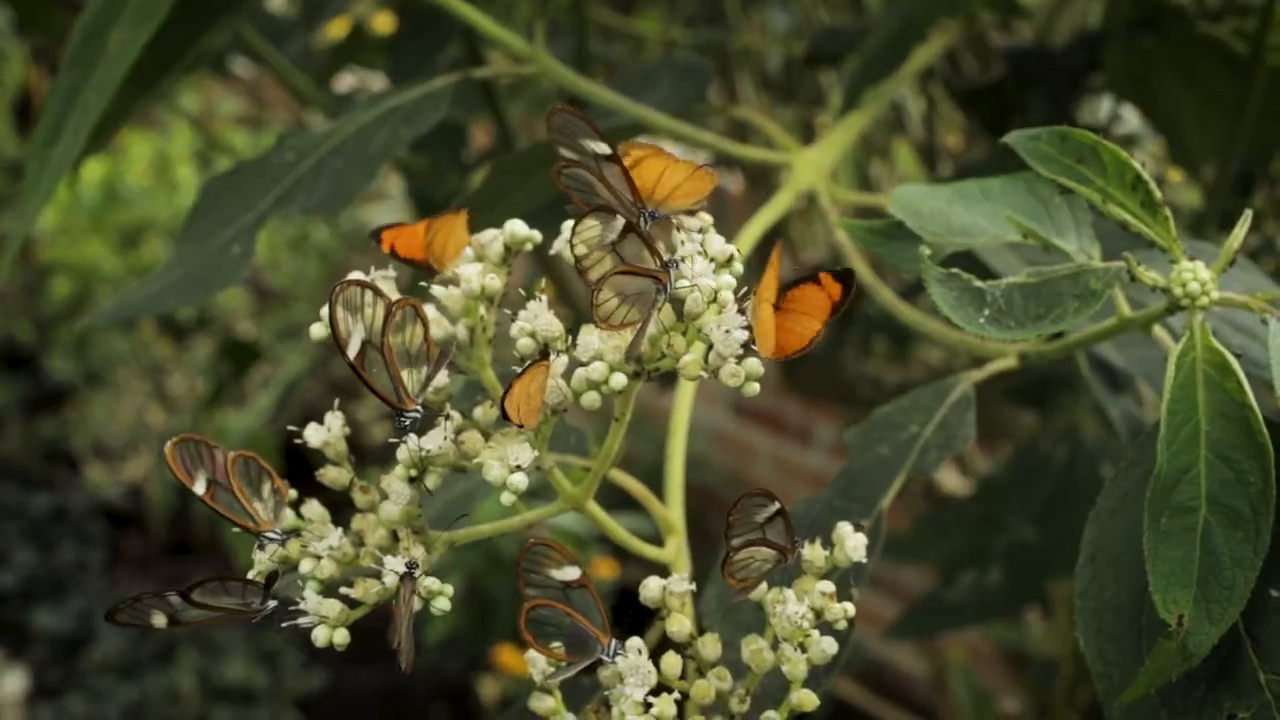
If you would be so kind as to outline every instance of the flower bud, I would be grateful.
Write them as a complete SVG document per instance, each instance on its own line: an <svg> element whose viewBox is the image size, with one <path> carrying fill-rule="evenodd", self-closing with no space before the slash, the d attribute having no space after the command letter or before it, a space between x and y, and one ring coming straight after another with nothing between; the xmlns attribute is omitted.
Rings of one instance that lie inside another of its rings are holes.
<svg viewBox="0 0 1280 720"><path fill-rule="evenodd" d="M499 503L504 507L511 507L519 500L518 496L508 490L503 490L499 496Z"/></svg>
<svg viewBox="0 0 1280 720"><path fill-rule="evenodd" d="M716 690L708 680L704 678L698 678L690 685L689 694L689 699L692 704L702 706L710 705L715 702L716 696Z"/></svg>
<svg viewBox="0 0 1280 720"><path fill-rule="evenodd" d="M716 663L720 660L722 653L722 644L720 636L715 632L708 632L699 637L696 641L695 646L695 651L700 659L707 664L712 664Z"/></svg>
<svg viewBox="0 0 1280 720"><path fill-rule="evenodd" d="M499 415L497 408L492 400L486 400L475 407L472 411L471 415L472 419L478 426L486 428L492 426L496 421Z"/></svg>
<svg viewBox="0 0 1280 720"><path fill-rule="evenodd" d="M737 388L742 386L746 380L745 371L737 364L730 363L722 366L717 373L717 379L724 385L731 388Z"/></svg>
<svg viewBox="0 0 1280 720"><path fill-rule="evenodd" d="M429 606L430 613L435 616L442 616L450 612L452 608L451 599L442 595L437 595L431 599Z"/></svg>
<svg viewBox="0 0 1280 720"><path fill-rule="evenodd" d="M748 693L745 688L738 688L731 693L727 704L730 713L736 716L742 716L746 714L750 707L751 701L751 697Z"/></svg>
<svg viewBox="0 0 1280 720"><path fill-rule="evenodd" d="M603 663L598 666L597 673L597 678L603 687L607 689L618 686L621 682L621 672L615 664L607 663Z"/></svg>
<svg viewBox="0 0 1280 720"><path fill-rule="evenodd" d="M325 624L319 624L312 628L310 635L311 641L315 647L322 649L330 646L332 640L333 628Z"/></svg>
<svg viewBox="0 0 1280 720"><path fill-rule="evenodd" d="M825 665L831 661L839 652L839 646L838 642L834 637L825 635L819 635L817 639L810 643L808 650L808 657L811 664L817 666Z"/></svg>
<svg viewBox="0 0 1280 720"><path fill-rule="evenodd" d="M338 651L344 651L349 645L351 641L351 634L347 627L338 627L333 630L331 639L332 647Z"/></svg>
<svg viewBox="0 0 1280 720"><path fill-rule="evenodd" d="M809 669L806 655L798 648L786 642L780 642L776 656L779 665L784 676L793 683L801 683L807 678Z"/></svg>
<svg viewBox="0 0 1280 720"><path fill-rule="evenodd" d="M604 360L598 360L589 364L586 369L586 375L590 382L595 385L601 385L607 380L611 370L610 366Z"/></svg>
<svg viewBox="0 0 1280 720"><path fill-rule="evenodd" d="M382 499L379 490L368 483L356 479L351 483L350 492L353 504L358 510L365 511L373 511Z"/></svg>
<svg viewBox="0 0 1280 720"><path fill-rule="evenodd" d="M497 274L492 272L484 275L482 282L482 293L484 297L491 299L495 298L501 295L505 288L505 280Z"/></svg>
<svg viewBox="0 0 1280 720"><path fill-rule="evenodd" d="M311 575L318 580L325 581L336 579L339 575L341 571L337 563L331 557L324 557L319 560Z"/></svg>
<svg viewBox="0 0 1280 720"><path fill-rule="evenodd" d="M379 520L388 526L395 527L402 525L406 507L391 500L387 499L380 502L377 509L377 513Z"/></svg>
<svg viewBox="0 0 1280 720"><path fill-rule="evenodd" d="M749 634L742 639L740 655L747 666L754 674L761 675L769 671L775 664L775 654L767 641L758 634Z"/></svg>
<svg viewBox="0 0 1280 720"><path fill-rule="evenodd" d="M315 570L319 562L317 558L310 556L301 559L298 563L297 567L300 574L305 575L311 575Z"/></svg>
<svg viewBox="0 0 1280 720"><path fill-rule="evenodd" d="M764 367L760 358L753 356L749 356L742 359L739 363L745 374L748 381L758 380L764 375Z"/></svg>
<svg viewBox="0 0 1280 720"><path fill-rule="evenodd" d="M529 484L529 477L524 471L516 471L507 476L505 483L506 490L518 495L526 491Z"/></svg>
<svg viewBox="0 0 1280 720"><path fill-rule="evenodd" d="M348 468L336 465L326 464L319 469L315 475L318 482L331 489L341 491L345 491L349 486L355 474Z"/></svg>
<svg viewBox="0 0 1280 720"><path fill-rule="evenodd" d="M761 390L761 387L759 383L755 381L748 381L743 383L740 389L740 394L745 398L750 398L758 396Z"/></svg>
<svg viewBox="0 0 1280 720"><path fill-rule="evenodd" d="M554 697L546 692L539 691L535 691L530 694L527 703L528 709L537 716L543 718L548 718L558 711L558 703Z"/></svg>
<svg viewBox="0 0 1280 720"><path fill-rule="evenodd" d="M795 711L803 713L808 713L816 711L820 704L819 698L815 692L808 688L800 688L791 692L789 699L792 707Z"/></svg>
<svg viewBox="0 0 1280 720"><path fill-rule="evenodd" d="M469 428L459 433L456 439L456 444L461 455L467 459L474 459L479 456L484 449L486 444L485 436L478 430L474 428Z"/></svg>
<svg viewBox="0 0 1280 720"><path fill-rule="evenodd" d="M422 480L422 485L429 493L433 493L440 488L444 480L444 475L440 470L432 469L424 474Z"/></svg>
<svg viewBox="0 0 1280 720"><path fill-rule="evenodd" d="M780 720L782 715L776 710L771 709L763 712L759 715L759 720Z"/></svg>
<svg viewBox="0 0 1280 720"><path fill-rule="evenodd" d="M629 379L625 373L614 371L609 376L607 380L607 387L613 392L620 392L628 386Z"/></svg>
<svg viewBox="0 0 1280 720"><path fill-rule="evenodd" d="M695 381L701 379L705 365L705 361L702 354L687 353L681 357L677 363L677 371L681 378L690 381Z"/></svg>
<svg viewBox="0 0 1280 720"><path fill-rule="evenodd" d="M326 340L330 337L330 330L327 322L317 321L309 325L308 332L309 339L313 342L322 342Z"/></svg>
<svg viewBox="0 0 1280 720"><path fill-rule="evenodd" d="M696 584L691 582L687 574L677 573L666 580L664 591L664 599L667 610L678 611L684 608L685 604L691 599L693 593L696 589Z"/></svg>
<svg viewBox="0 0 1280 720"><path fill-rule="evenodd" d="M651 707L650 714L657 720L672 720L677 717L678 711L677 705L673 696L670 692L665 692L655 697L650 699Z"/></svg>
<svg viewBox="0 0 1280 720"><path fill-rule="evenodd" d="M722 665L715 666L707 673L706 678L716 691L718 693L728 693L733 687L733 679L729 669Z"/></svg>
<svg viewBox="0 0 1280 720"><path fill-rule="evenodd" d="M828 566L828 551L819 540L805 542L801 550L802 567L806 575L820 577L825 573Z"/></svg>
<svg viewBox="0 0 1280 720"><path fill-rule="evenodd" d="M806 598L812 595L818 579L812 575L806 574L798 577L792 584L792 588L796 597Z"/></svg>
<svg viewBox="0 0 1280 720"><path fill-rule="evenodd" d="M661 657L659 663L659 670L661 678L669 683L673 683L681 679L683 668L683 660L682 656L671 650L667 650Z"/></svg>
<svg viewBox="0 0 1280 720"><path fill-rule="evenodd" d="M530 336L525 336L518 339L515 344L515 350L518 355L522 357L529 357L538 352L540 345L536 339Z"/></svg>
<svg viewBox="0 0 1280 720"><path fill-rule="evenodd" d="M833 552L832 562L838 567L845 568L857 563L867 562L868 558L867 551L870 539L862 532L856 529L854 525L847 521L839 521L832 532Z"/></svg>
<svg viewBox="0 0 1280 720"><path fill-rule="evenodd" d="M654 609L660 609L663 605L664 592L667 580L661 577L655 575L651 575L644 578L641 582L638 589L639 599L644 606Z"/></svg>
<svg viewBox="0 0 1280 720"><path fill-rule="evenodd" d="M683 644L689 641L692 636L694 630L692 622L687 616L682 613L669 613L664 623L666 634L672 641Z"/></svg>
<svg viewBox="0 0 1280 720"><path fill-rule="evenodd" d="M690 321L695 320L704 314L707 309L707 304L705 299L700 293L694 292L689 295L685 300L683 310L685 319Z"/></svg>
<svg viewBox="0 0 1280 720"><path fill-rule="evenodd" d="M579 397L579 405L585 410L590 412L598 410L602 405L602 396L597 390L588 390Z"/></svg>

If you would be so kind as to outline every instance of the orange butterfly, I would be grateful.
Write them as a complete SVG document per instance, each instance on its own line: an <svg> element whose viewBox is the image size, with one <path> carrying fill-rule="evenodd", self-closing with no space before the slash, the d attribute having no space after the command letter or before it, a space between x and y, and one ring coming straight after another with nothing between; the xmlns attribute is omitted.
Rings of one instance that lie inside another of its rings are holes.
<svg viewBox="0 0 1280 720"><path fill-rule="evenodd" d="M621 156L586 114L568 105L556 105L547 115L547 136L561 158L553 170L557 183L576 205L585 210L605 205L645 230L670 216L690 212L701 207L718 184L718 176L711 167L683 160L655 145L637 141L623 143Z"/></svg>
<svg viewBox="0 0 1280 720"><path fill-rule="evenodd" d="M380 226L370 231L370 237L383 253L408 265L436 274L447 272L455 266L470 241L469 218L467 208L448 211L413 223L391 223Z"/></svg>
<svg viewBox="0 0 1280 720"><path fill-rule="evenodd" d="M501 398L500 407L502 418L524 430L535 430L540 422L550 375L551 363L551 354L545 350L541 355L530 362L510 381Z"/></svg>
<svg viewBox="0 0 1280 720"><path fill-rule="evenodd" d="M756 347L760 357L771 360L787 360L807 352L822 336L828 324L848 306L854 294L855 278L852 268L842 268L819 271L796 279L781 287L780 281L781 261L781 242L774 246L765 269L756 287L751 303L750 320Z"/></svg>

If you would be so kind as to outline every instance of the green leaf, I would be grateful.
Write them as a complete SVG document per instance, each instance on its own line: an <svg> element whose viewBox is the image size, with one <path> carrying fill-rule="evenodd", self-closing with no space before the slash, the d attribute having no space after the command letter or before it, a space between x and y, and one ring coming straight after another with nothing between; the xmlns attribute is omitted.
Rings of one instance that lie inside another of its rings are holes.
<svg viewBox="0 0 1280 720"><path fill-rule="evenodd" d="M1268 351L1270 362L1273 392L1280 399L1280 321L1271 318L1268 322Z"/></svg>
<svg viewBox="0 0 1280 720"><path fill-rule="evenodd" d="M99 320L119 320L140 315L159 315L203 300L237 281L252 256L257 232L269 218L284 213L321 213L334 211L348 203L392 156L408 147L415 138L432 129L445 116L451 93L451 81L430 81L369 99L324 129L295 131L284 136L271 150L215 176L204 186L176 241L174 252L163 266L137 287L117 296L99 315Z"/></svg>
<svg viewBox="0 0 1280 720"><path fill-rule="evenodd" d="M1032 169L1082 195L1100 211L1123 225L1144 236L1171 256L1179 259L1184 255L1171 213L1152 178L1119 147L1085 130L1067 127L1046 127L1013 131L1001 139L1017 152Z"/></svg>
<svg viewBox="0 0 1280 720"><path fill-rule="evenodd" d="M229 25L247 4L247 0L227 0L215 3L189 2L177 3L149 40L94 128L86 144L84 154L93 153L113 137L117 130L126 123L138 108L176 78L191 69L210 54L211 48L228 35Z"/></svg>
<svg viewBox="0 0 1280 720"><path fill-rule="evenodd" d="M0 260L0 280L3 280L49 198L80 156L94 128L102 117L118 88L150 38L168 14L175 0L93 0L84 11L73 29L60 64L60 69L39 119L27 154L24 180L10 225L8 243Z"/></svg>
<svg viewBox="0 0 1280 720"><path fill-rule="evenodd" d="M1086 261L1099 258L1098 242L1093 230L1093 215L1084 199L1077 195L1066 193L1053 183L1030 171L1015 174L934 184L906 184L897 186L889 195L889 212L901 220L931 246L944 252L1010 243L1029 243L1057 249L1073 260Z"/></svg>
<svg viewBox="0 0 1280 720"><path fill-rule="evenodd" d="M857 244L867 250L878 260L896 269L904 271L918 271L920 264L920 248L925 241L901 221L894 219L867 219L849 218L841 221L842 227Z"/></svg>
<svg viewBox="0 0 1280 720"><path fill-rule="evenodd" d="M820 492L797 501L790 507L797 538L823 539L829 546L831 529L841 520L855 522L877 519L910 475L930 475L944 459L966 450L975 439L975 399L972 384L964 373L921 386L876 409L868 418L847 430L843 438L850 461ZM764 631L765 623L760 606L747 600L733 602L716 564L716 571L700 587L699 617L719 632L726 650L725 658L736 678L742 670L736 650L745 634ZM753 708L777 707L787 691L787 684L776 671L767 676L754 695ZM811 669L806 686L820 692L839 669L839 661ZM769 578L771 585L790 584L799 573L796 562ZM883 522L876 522L868 532L874 537L884 532ZM852 632L838 639L843 649L851 643ZM855 568L854 578L866 573L868 568ZM837 587L847 587L849 582L836 577Z"/></svg>
<svg viewBox="0 0 1280 720"><path fill-rule="evenodd" d="M1135 677L1151 644L1161 630L1148 594L1142 552L1142 528L1143 498L1156 461L1156 432L1148 432L1135 443L1127 461L1105 485L1088 517L1082 537L1074 584L1077 634L1100 701L1111 720L1143 720L1159 716L1154 697L1141 698L1131 704L1120 705L1120 696Z"/></svg>
<svg viewBox="0 0 1280 720"><path fill-rule="evenodd" d="M1125 277L1126 271L1123 263L1077 263L1033 268L1015 276L996 280L983 281L959 269L940 267L930 261L928 248L921 250L922 276L930 297L943 315L967 332L1000 340L1026 340L1070 329L1093 315L1102 305L1111 290Z"/></svg>
<svg viewBox="0 0 1280 720"><path fill-rule="evenodd" d="M1156 659L1167 671L1160 676L1144 674L1147 689L1168 680L1204 657L1240 614L1248 600L1269 546L1275 505L1274 454L1260 413L1238 361L1216 341L1202 317L1195 320L1177 347L1166 376L1157 463L1147 495L1143 544L1152 599L1161 619L1179 629L1177 643L1178 662L1170 660L1166 649Z"/></svg>

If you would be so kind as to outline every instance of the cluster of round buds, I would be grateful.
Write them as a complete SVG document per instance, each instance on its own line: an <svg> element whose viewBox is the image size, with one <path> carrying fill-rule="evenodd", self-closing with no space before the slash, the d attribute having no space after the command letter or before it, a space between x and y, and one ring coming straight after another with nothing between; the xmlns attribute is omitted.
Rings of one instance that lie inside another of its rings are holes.
<svg viewBox="0 0 1280 720"><path fill-rule="evenodd" d="M1169 279L1169 293L1179 305L1185 308L1203 309L1209 307L1219 296L1216 276L1206 263L1198 259L1185 259L1174 263Z"/></svg>
<svg viewBox="0 0 1280 720"><path fill-rule="evenodd" d="M500 489L499 502L505 506L512 506L528 488L530 479L527 471L537 458L538 453L528 441L528 434L514 427L508 427L493 433L474 458L473 463L479 466L483 478L492 486Z"/></svg>
<svg viewBox="0 0 1280 720"><path fill-rule="evenodd" d="M685 613L685 609L691 604L696 587L686 574L678 573L666 578L655 576L647 576L638 587L641 604L661 612L664 620L664 629L669 639L678 644L685 644L694 639L694 626L692 620Z"/></svg>

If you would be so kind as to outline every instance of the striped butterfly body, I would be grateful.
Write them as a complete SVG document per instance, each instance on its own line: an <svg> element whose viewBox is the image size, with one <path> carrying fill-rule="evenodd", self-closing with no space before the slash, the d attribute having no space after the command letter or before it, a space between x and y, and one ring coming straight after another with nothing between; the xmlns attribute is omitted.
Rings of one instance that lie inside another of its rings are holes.
<svg viewBox="0 0 1280 720"><path fill-rule="evenodd" d="M401 573L397 594L392 607L392 619L388 632L388 639L391 646L397 653L397 660L402 672L411 674L414 663L416 643L416 633L414 622L417 591L417 580L420 568L419 563L415 558L406 561L405 571Z"/></svg>
<svg viewBox="0 0 1280 720"><path fill-rule="evenodd" d="M683 160L655 145L637 141L623 143L619 152L585 113L567 105L557 105L547 113L547 137L561 158L553 171L559 186L580 209L587 210L597 206L609 206L619 215L646 230L673 216L694 211L701 207L718 184L717 173L708 166Z"/></svg>
<svg viewBox="0 0 1280 720"><path fill-rule="evenodd" d="M672 288L672 270L675 262L664 257L650 234L635 223L619 216L607 207L597 205L577 219L571 229L570 248L577 271L592 291L591 300L593 320L601 329L616 331L636 328L626 351L626 359L634 362L642 353L650 324L669 298Z"/></svg>
<svg viewBox="0 0 1280 720"><path fill-rule="evenodd" d="M794 358L808 352L821 338L828 324L848 307L854 295L856 280L851 268L828 269L808 274L782 285L780 281L782 243L776 243L751 300L750 321L757 352L761 358L778 361Z"/></svg>
<svg viewBox="0 0 1280 720"><path fill-rule="evenodd" d="M540 424L551 370L551 353L545 350L541 355L531 361L510 381L501 398L500 408L502 419L524 430L534 431Z"/></svg>
<svg viewBox="0 0 1280 720"><path fill-rule="evenodd" d="M519 626L521 636L528 645L540 653L565 664L548 677L548 682L556 682L573 676L597 660L612 662L623 652L622 642L613 637L606 608L582 567L562 544L547 538L530 538L522 547L517 559L518 586L524 602L520 611Z"/></svg>
<svg viewBox="0 0 1280 720"><path fill-rule="evenodd" d="M228 451L204 436L188 433L174 436L164 446L165 460L172 474L207 505L239 528L256 536L259 547L269 544L283 544L291 534L280 529L287 507L289 486L258 454L247 451Z"/></svg>
<svg viewBox="0 0 1280 720"><path fill-rule="evenodd" d="M393 300L377 285L367 280L348 278L337 283L331 293L329 305L329 323L331 334L345 361L365 386L385 405L395 413L396 428L402 431L416 427L426 412L422 404L433 381L450 359L454 346L442 348L431 338L428 318L420 300L406 296Z"/></svg>
<svg viewBox="0 0 1280 720"><path fill-rule="evenodd" d="M382 225L370 231L370 238L383 253L409 266L424 270L433 275L445 273L453 269L462 256L470 241L468 209L464 208L445 212L416 222L407 223L401 222Z"/></svg>
<svg viewBox="0 0 1280 720"><path fill-rule="evenodd" d="M271 571L261 582L241 577L218 577L201 580L179 591L148 592L130 597L116 604L105 613L104 618L109 623L121 626L161 629L200 625L219 625L254 622L274 612L278 606L278 601L269 597L280 577L280 571Z"/></svg>
<svg viewBox="0 0 1280 720"><path fill-rule="evenodd" d="M725 538L726 551L721 565L722 576L732 590L735 599L742 599L756 589L773 570L791 561L799 552L800 542L796 537L791 518L783 503L770 491L758 488L744 493L732 505L726 517Z"/></svg>

